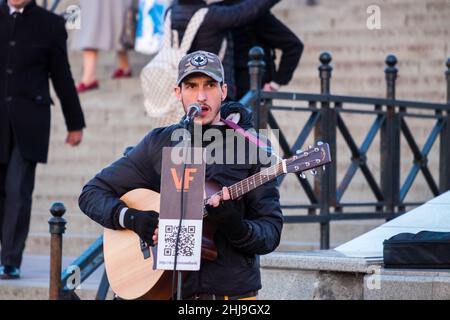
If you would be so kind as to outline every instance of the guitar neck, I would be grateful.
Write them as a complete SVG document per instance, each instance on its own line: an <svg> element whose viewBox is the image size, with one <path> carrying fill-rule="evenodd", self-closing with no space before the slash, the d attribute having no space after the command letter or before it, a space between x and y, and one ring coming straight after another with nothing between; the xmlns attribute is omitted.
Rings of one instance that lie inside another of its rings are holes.
<svg viewBox="0 0 450 320"><path fill-rule="evenodd" d="M228 187L230 194L231 199L236 199L251 191L260 186L268 182L273 180L284 173L283 168L283 162L280 162L268 168L266 168L255 174ZM211 196L218 195L222 198L222 191L220 191L215 194ZM204 200L205 205L209 198Z"/></svg>

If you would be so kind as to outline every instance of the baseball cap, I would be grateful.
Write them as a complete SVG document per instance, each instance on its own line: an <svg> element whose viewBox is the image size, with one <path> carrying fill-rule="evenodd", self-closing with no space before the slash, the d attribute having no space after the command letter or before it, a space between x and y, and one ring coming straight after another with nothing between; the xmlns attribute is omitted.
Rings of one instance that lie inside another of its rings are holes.
<svg viewBox="0 0 450 320"><path fill-rule="evenodd" d="M219 82L224 82L224 70L221 61L217 55L206 51L195 51L195 52L185 55L181 60L178 66L178 76L177 85L180 85L184 78L191 74L196 73L201 73L206 75L210 77Z"/></svg>

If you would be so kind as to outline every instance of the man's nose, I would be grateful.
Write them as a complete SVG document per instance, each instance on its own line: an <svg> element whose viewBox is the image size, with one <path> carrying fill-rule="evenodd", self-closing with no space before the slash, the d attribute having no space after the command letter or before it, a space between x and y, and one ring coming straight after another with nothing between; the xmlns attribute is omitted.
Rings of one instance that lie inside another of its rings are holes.
<svg viewBox="0 0 450 320"><path fill-rule="evenodd" d="M205 91L200 89L198 92L197 96L197 100L200 102L202 102L206 101L207 97L206 93Z"/></svg>

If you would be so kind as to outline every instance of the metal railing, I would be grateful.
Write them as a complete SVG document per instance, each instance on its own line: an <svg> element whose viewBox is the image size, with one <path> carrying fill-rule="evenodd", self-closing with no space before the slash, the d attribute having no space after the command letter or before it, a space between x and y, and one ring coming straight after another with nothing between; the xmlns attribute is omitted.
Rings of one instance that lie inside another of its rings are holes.
<svg viewBox="0 0 450 320"><path fill-rule="evenodd" d="M338 130L351 152L351 163L342 179L338 184L336 161L332 162L322 174L318 175L312 185L298 173L297 178L310 203L282 204L283 209L304 209L308 211L308 215L285 215L285 223L320 223L320 249L328 249L330 245L330 222L335 220L362 219L391 219L403 213L406 207L420 204L420 202L409 203L404 201L419 171L423 173L432 194L436 196L450 188L450 158L450 59L446 61L447 104L395 100L396 79L398 71L396 67L397 59L392 54L387 57L385 70L387 94L385 99L375 98L332 95L330 91L332 68L330 64L332 58L329 53L321 53L320 58L319 74L321 85L321 94L315 94L284 92L264 92L260 89L264 66L262 48L251 48L249 67L251 83L250 90L240 101L253 109L256 128L279 129L279 143L285 157L292 155L304 145L309 135L313 133L315 140L323 140L330 144L331 158L336 159L337 151L336 144ZM49 221L51 237L50 299L79 299L74 289L103 264L102 235L61 274L62 244L66 221L63 217L65 210L63 203L54 203L51 209L52 217ZM310 114L304 126L299 128L299 134L294 143L290 145L273 112L278 110L306 113ZM362 172L376 201L351 203L342 201L343 196L358 169ZM344 115L354 113L374 116L374 118L362 143L358 146L345 121ZM408 117L413 118L433 119L435 123L422 149L420 149L406 121ZM413 165L402 185L400 181L400 137L403 134L414 156ZM378 132L380 136L380 184L368 165L367 154ZM428 156L433 144L438 138L440 142L439 167L439 183L436 182L428 167ZM105 300L109 288L108 279L104 272L96 298ZM294 101L298 106L287 106L275 105L274 101ZM349 208L371 208L371 211L351 212L344 212ZM419 114L417 110L432 110L432 115ZM79 278L73 278L74 270L79 270ZM346 107L348 104L359 105L358 109Z"/></svg>
<svg viewBox="0 0 450 320"><path fill-rule="evenodd" d="M284 209L308 209L308 215L285 215L285 223L320 223L320 249L330 248L330 220L392 219L403 213L406 207L419 205L423 202L406 202L405 199L420 170L434 197L450 188L450 120L450 59L446 60L447 104L396 100L397 58L393 55L387 55L385 73L387 93L385 98L374 98L332 95L330 91L332 70L330 63L332 59L331 55L325 52L320 55L319 75L321 86L321 94L281 92L265 92L260 89L264 66L264 54L262 48L251 48L249 65L251 84L251 90L241 99L242 103L252 108L255 116L255 127L262 129L270 128L278 130L279 144L286 158L293 155L295 151L302 148L310 134L314 134L314 140L322 140L330 144L331 159L337 159L336 141L339 131L351 153L351 163L341 181L337 181L337 165L335 160L328 166L327 170L316 179L313 186L298 173L297 177L310 203L282 205ZM299 134L293 145L289 145L285 135L274 114L276 110L288 112L305 112L310 114L304 126L299 128ZM368 202L343 202L342 198L359 168L376 200ZM361 145L357 145L344 118L347 113L373 115L374 119ZM421 150L408 124L407 118L434 119L435 123ZM402 185L400 182L400 140L402 134L414 156L413 165ZM378 132L380 136L379 161L380 167L380 184L368 164L367 154ZM429 170L428 159L431 148L438 138L440 142L439 155L439 184ZM298 106L277 106L273 102L294 101ZM345 212L345 208L360 208L362 212ZM423 114L424 110L433 114ZM347 107L351 103L352 108Z"/></svg>

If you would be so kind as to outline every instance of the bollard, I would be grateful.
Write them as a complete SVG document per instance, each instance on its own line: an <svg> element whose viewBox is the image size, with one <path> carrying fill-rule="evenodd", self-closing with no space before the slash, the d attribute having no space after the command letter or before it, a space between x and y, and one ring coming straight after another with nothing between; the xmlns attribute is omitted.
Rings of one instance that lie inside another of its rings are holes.
<svg viewBox="0 0 450 320"><path fill-rule="evenodd" d="M66 220L62 217L66 211L65 207L63 203L56 202L52 204L50 210L52 217L48 220L49 226L49 230L51 235L50 250L50 275L49 298L51 300L58 300L60 296L61 286L62 257L62 238L65 231Z"/></svg>

